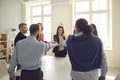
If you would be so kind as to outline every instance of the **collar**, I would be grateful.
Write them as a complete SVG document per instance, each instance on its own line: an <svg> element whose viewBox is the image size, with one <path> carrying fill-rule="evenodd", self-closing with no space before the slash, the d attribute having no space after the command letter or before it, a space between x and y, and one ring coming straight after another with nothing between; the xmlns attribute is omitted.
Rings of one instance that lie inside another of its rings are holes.
<svg viewBox="0 0 120 80"><path fill-rule="evenodd" d="M28 36L28 38L37 40L35 36Z"/></svg>
<svg viewBox="0 0 120 80"><path fill-rule="evenodd" d="M83 35L83 32L79 32L79 33L74 34L74 36L79 36Z"/></svg>

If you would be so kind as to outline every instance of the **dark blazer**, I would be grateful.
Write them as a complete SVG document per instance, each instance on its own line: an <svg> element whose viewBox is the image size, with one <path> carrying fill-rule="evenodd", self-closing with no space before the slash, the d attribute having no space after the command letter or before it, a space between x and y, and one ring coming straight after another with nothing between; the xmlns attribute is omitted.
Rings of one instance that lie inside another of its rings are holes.
<svg viewBox="0 0 120 80"><path fill-rule="evenodd" d="M59 43L59 39L58 35L54 35L53 37L54 41ZM65 40L65 37L62 38Z"/></svg>
<svg viewBox="0 0 120 80"><path fill-rule="evenodd" d="M24 36L20 31L15 38L14 43L14 47L18 41L26 38L25 34Z"/></svg>

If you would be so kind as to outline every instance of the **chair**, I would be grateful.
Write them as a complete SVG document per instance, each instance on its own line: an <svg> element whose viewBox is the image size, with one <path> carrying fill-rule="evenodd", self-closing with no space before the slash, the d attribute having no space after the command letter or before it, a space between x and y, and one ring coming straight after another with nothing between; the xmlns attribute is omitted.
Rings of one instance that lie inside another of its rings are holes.
<svg viewBox="0 0 120 80"><path fill-rule="evenodd" d="M5 61L4 60L0 60L0 80L8 80L9 78L7 70L7 65Z"/></svg>
<svg viewBox="0 0 120 80"><path fill-rule="evenodd" d="M116 80L120 80L120 73L118 73L115 79Z"/></svg>

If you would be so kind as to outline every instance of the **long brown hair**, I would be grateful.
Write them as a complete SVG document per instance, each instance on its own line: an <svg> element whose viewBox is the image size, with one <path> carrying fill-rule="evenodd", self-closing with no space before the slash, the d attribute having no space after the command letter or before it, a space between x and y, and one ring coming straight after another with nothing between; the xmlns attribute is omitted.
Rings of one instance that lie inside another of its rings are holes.
<svg viewBox="0 0 120 80"><path fill-rule="evenodd" d="M97 36L98 36L97 28L95 24L90 24L92 29L94 29L94 31L92 33Z"/></svg>
<svg viewBox="0 0 120 80"><path fill-rule="evenodd" d="M41 23L36 23L41 27L41 31L43 31L43 24Z"/></svg>
<svg viewBox="0 0 120 80"><path fill-rule="evenodd" d="M60 27L61 29L62 27L63 31L62 34L60 35L64 37L65 35L64 27L62 26L58 26L56 33L56 35L59 35L58 31Z"/></svg>

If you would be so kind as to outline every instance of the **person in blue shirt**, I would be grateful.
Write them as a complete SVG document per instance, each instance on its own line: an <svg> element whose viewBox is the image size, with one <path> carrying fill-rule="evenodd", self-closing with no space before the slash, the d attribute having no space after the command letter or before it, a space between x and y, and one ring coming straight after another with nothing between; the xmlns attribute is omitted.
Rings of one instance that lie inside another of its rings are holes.
<svg viewBox="0 0 120 80"><path fill-rule="evenodd" d="M14 75L15 68L17 65L18 64L20 65L21 73L20 80L43 80L42 78L41 63L42 54L49 50L50 48L54 48L54 47L59 45L57 43L51 44L53 43L47 43L40 41L39 42L36 38L41 30L37 24L32 24L29 29L30 31L30 36L29 36L25 39L21 40L17 42L15 47L15 51L10 61L10 65L8 70L9 76L10 77L9 80L15 80L15 73Z"/></svg>
<svg viewBox="0 0 120 80"><path fill-rule="evenodd" d="M90 24L89 26L87 20L83 19L85 18L81 18L77 20L75 24L74 35L70 35L66 40L61 43L61 45L63 45L67 47L69 57L71 64L71 68L72 68L71 72L71 76L72 80L99 80L97 79L101 80L105 80L106 75L108 70L106 59L106 57L104 53L102 43L99 37L96 36L92 34L92 30L90 26ZM99 76L99 68L101 71L100 78Z"/></svg>

